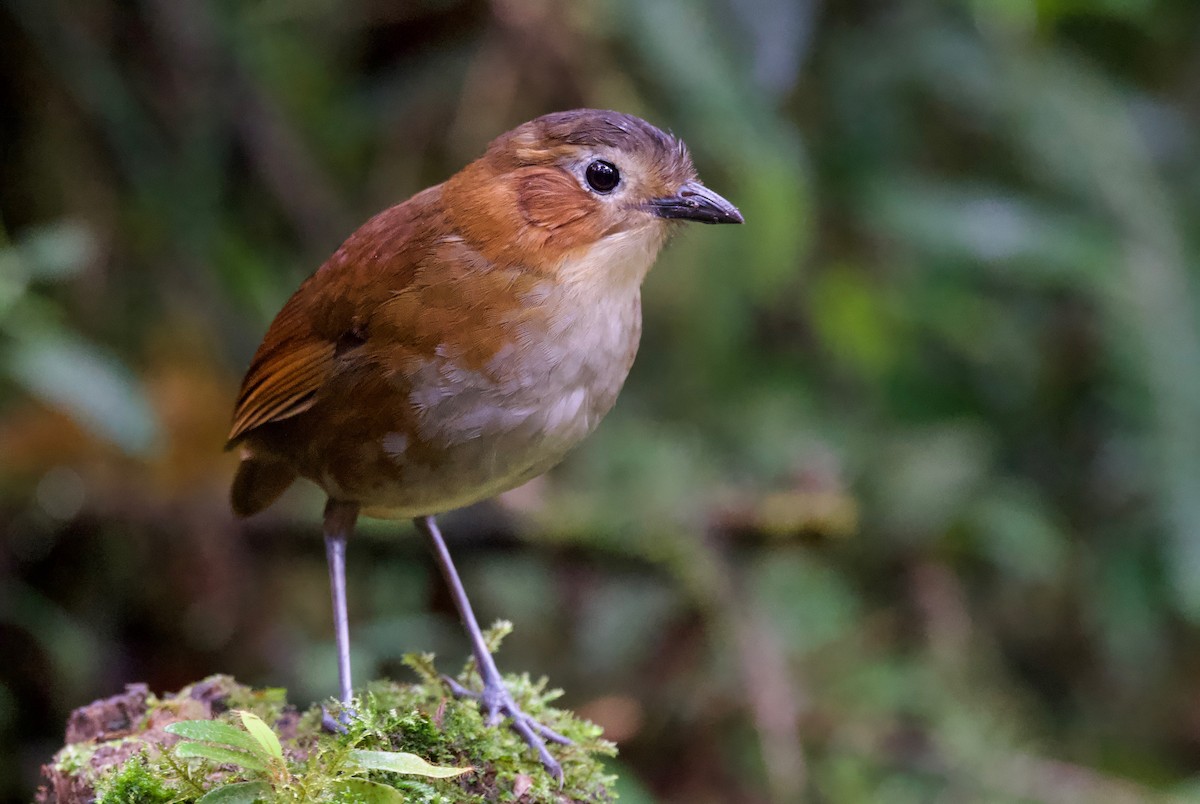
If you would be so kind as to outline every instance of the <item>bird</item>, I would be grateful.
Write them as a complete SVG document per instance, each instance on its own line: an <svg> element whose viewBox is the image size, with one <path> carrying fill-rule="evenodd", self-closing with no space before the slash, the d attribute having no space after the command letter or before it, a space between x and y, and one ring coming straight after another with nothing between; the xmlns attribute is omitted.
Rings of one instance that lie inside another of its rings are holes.
<svg viewBox="0 0 1200 804"><path fill-rule="evenodd" d="M744 218L735 206L700 182L684 141L633 115L599 109L577 109L542 115L495 138L481 156L448 179L372 217L351 235L292 295L271 323L242 380L227 445L241 457L230 489L233 512L244 518L268 508L300 477L316 484L328 496L322 523L331 590L341 700L349 705L352 695L345 562L346 547L359 516L411 520L429 543L468 634L483 691L453 690L476 698L491 727L507 719L561 785L562 771L546 742L569 744L568 739L526 714L515 702L494 662L434 517L500 494L546 472L592 431L613 406L634 361L641 334L640 285L678 223L741 224Z"/></svg>

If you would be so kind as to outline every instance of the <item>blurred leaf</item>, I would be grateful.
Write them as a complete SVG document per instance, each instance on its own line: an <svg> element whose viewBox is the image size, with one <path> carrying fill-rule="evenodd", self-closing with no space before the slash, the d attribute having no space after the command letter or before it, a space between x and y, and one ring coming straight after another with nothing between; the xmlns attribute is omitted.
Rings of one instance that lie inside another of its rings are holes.
<svg viewBox="0 0 1200 804"><path fill-rule="evenodd" d="M96 245L90 230L81 224L72 222L61 222L28 232L16 244L6 245L0 236L0 324L6 313L28 292L30 283L42 280L52 281L63 279L76 273L94 259Z"/></svg>
<svg viewBox="0 0 1200 804"><path fill-rule="evenodd" d="M1093 621L1103 644L1108 671L1138 685L1145 685L1170 665L1169 648L1172 636L1156 625L1170 590L1162 588L1162 572L1146 554L1145 545L1130 543L1113 549L1110 560L1089 568L1089 582L1105 590L1105 594L1096 596L1090 603L1089 619Z"/></svg>
<svg viewBox="0 0 1200 804"><path fill-rule="evenodd" d="M545 601L553 598L555 577L547 561L541 555L535 556L508 556L489 563L480 570L481 577L471 586L479 591L474 593L491 602L491 609L517 621L535 620L545 615Z"/></svg>
<svg viewBox="0 0 1200 804"><path fill-rule="evenodd" d="M658 800L639 778L631 767L615 760L610 760L605 763L607 768L613 771L616 778L614 789L618 799L623 804L654 804Z"/></svg>
<svg viewBox="0 0 1200 804"><path fill-rule="evenodd" d="M82 223L71 221L64 221L25 233L14 248L22 266L32 280L59 280L75 275L95 259L98 246L90 229Z"/></svg>
<svg viewBox="0 0 1200 804"><path fill-rule="evenodd" d="M851 367L871 378L879 377L894 366L903 343L898 334L898 322L887 306L886 301L878 292L878 285L869 277L848 267L836 267L816 275L808 300L814 327L840 364Z"/></svg>
<svg viewBox="0 0 1200 804"><path fill-rule="evenodd" d="M560 533L573 527L590 534L594 545L608 544L611 548L629 554L662 557L671 551L665 539L644 539L647 530L678 528L678 523L691 521L705 512L697 502L712 485L713 464L698 453L703 444L694 434L678 432L669 427L615 412L604 423L604 448L579 450L565 469L571 479L570 489L555 496L550 507L535 512L547 534ZM623 505L613 506L608 499L577 491L598 485L610 489Z"/></svg>
<svg viewBox="0 0 1200 804"><path fill-rule="evenodd" d="M730 5L730 11L753 38L753 45L746 48L754 57L754 77L758 86L775 96L784 96L793 89L801 74L800 69L812 41L814 20L820 4L814 0L740 0Z"/></svg>
<svg viewBox="0 0 1200 804"><path fill-rule="evenodd" d="M49 673L66 696L76 698L90 690L92 684L89 672L89 661L105 657L106 644L100 635L90 630L69 611L42 590L17 578L8 580L5 586L5 599L0 602L0 622L25 632L48 660Z"/></svg>
<svg viewBox="0 0 1200 804"><path fill-rule="evenodd" d="M935 426L911 430L897 438L881 452L875 474L879 485L878 512L885 519L890 530L918 543L939 538L954 520L963 514L986 476L992 457L992 446L985 430L976 423L961 422L955 423L945 422Z"/></svg>
<svg viewBox="0 0 1200 804"><path fill-rule="evenodd" d="M858 604L856 596L838 573L798 549L788 548L763 551L747 570L747 582L759 607L767 614L766 619L786 641L794 656L804 656L848 634L858 617Z"/></svg>
<svg viewBox="0 0 1200 804"><path fill-rule="evenodd" d="M100 437L111 441L129 453L145 455L154 449L159 436L157 419L135 379L114 355L64 332L42 331L20 339L9 346L3 362L8 373L31 393L51 405L62 409Z"/></svg>
<svg viewBox="0 0 1200 804"><path fill-rule="evenodd" d="M0 321L7 312L26 292L28 283L28 276L15 249L10 247L0 247Z"/></svg>
<svg viewBox="0 0 1200 804"><path fill-rule="evenodd" d="M1171 796L1181 801L1185 801L1189 802L1200 801L1200 778L1193 776L1182 783L1175 786L1168 791L1167 795Z"/></svg>
<svg viewBox="0 0 1200 804"><path fill-rule="evenodd" d="M1113 244L1110 234L1090 220L999 188L924 183L917 181L899 181L894 184L879 186L871 194L874 205L871 211L880 230L908 246L934 257L950 258L971 271L980 263L1002 265L1007 277L1087 289L1099 289L1111 277Z"/></svg>
<svg viewBox="0 0 1200 804"><path fill-rule="evenodd" d="M1016 578L1030 581L1051 582L1061 577L1065 569L1068 556L1067 545L1060 529L1055 526L1038 495L1027 490L1016 488L994 488L975 507L974 518L978 528L978 549Z"/></svg>
<svg viewBox="0 0 1200 804"><path fill-rule="evenodd" d="M740 279L725 289L764 302L783 284L794 276L811 237L811 201L798 129L773 111L762 94L750 90L752 79L743 59L735 58L720 25L716 4L709 2L611 0L618 24L648 68L647 72L662 89L689 128L676 132L689 142L702 168L709 162L725 171L725 175L705 179L741 207L747 221L745 229L707 246L723 250L721 258L699 260L700 267L723 272L731 265L739 265ZM721 190L718 179L727 178L732 187ZM723 297L715 294L703 300L718 303Z"/></svg>
<svg viewBox="0 0 1200 804"><path fill-rule="evenodd" d="M582 604L577 616L580 622L577 642L583 665L596 674L628 672L629 668L642 668L656 649L673 616L677 616L682 603L677 593L664 587L657 579L619 578L601 578Z"/></svg>

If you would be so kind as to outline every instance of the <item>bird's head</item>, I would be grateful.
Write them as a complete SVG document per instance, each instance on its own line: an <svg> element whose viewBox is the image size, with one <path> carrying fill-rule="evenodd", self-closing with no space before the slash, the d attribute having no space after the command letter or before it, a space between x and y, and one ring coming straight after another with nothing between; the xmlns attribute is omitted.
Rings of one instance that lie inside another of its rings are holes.
<svg viewBox="0 0 1200 804"><path fill-rule="evenodd" d="M492 141L485 155L448 181L444 194L456 228L500 257L552 268L599 246L609 261L622 262L648 254L647 269L673 222L742 223L742 216L730 202L701 184L684 143L637 117L612 111L581 109L545 115L522 125Z"/></svg>

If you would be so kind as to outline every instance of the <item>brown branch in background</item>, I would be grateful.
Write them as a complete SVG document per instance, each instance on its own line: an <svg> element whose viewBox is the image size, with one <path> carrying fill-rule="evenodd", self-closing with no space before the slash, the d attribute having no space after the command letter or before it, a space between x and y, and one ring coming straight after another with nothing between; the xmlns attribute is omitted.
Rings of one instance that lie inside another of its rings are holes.
<svg viewBox="0 0 1200 804"><path fill-rule="evenodd" d="M799 717L802 709L797 674L790 668L774 634L736 581L737 570L722 549L718 534L710 532L705 540L689 540L680 548L686 552L686 560L673 562L675 572L687 573L681 582L696 598L710 629L717 635L715 641L721 644L736 646L738 668L745 704L755 729L767 777L766 783L772 801L795 801L803 793L807 779L807 765L799 731Z"/></svg>
<svg viewBox="0 0 1200 804"><path fill-rule="evenodd" d="M757 732L773 798L778 801L793 801L798 799L806 784L807 770L799 728L799 714L804 707L796 676L789 667L778 640L757 609L749 609L731 616L739 621L734 627L735 643L738 647L739 666L747 702Z"/></svg>
<svg viewBox="0 0 1200 804"><path fill-rule="evenodd" d="M919 561L909 571L910 592L921 618L927 646L945 672L960 674L965 671L970 647L972 624L964 591L958 577L941 562Z"/></svg>

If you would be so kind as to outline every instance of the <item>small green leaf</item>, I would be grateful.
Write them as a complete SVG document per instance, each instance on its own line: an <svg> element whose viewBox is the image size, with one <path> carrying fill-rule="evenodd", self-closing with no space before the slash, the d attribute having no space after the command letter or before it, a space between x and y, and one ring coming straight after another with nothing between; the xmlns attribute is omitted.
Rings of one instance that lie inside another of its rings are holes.
<svg viewBox="0 0 1200 804"><path fill-rule="evenodd" d="M434 778L449 778L463 774L474 769L470 767L457 768L432 765L422 758L410 753L362 750L350 751L350 760L362 769L390 771L403 774L416 775Z"/></svg>
<svg viewBox="0 0 1200 804"><path fill-rule="evenodd" d="M406 800L405 796L399 791L389 786L371 781L358 779L351 779L338 782L333 785L337 795L336 801L346 804L403 804Z"/></svg>
<svg viewBox="0 0 1200 804"><path fill-rule="evenodd" d="M238 712L246 729L267 754L277 759L282 759L283 753L281 744L274 732L261 718L249 711L239 710Z"/></svg>
<svg viewBox="0 0 1200 804"><path fill-rule="evenodd" d="M225 785L210 791L197 800L196 804L250 804L262 800L269 800L270 788L266 782L258 781L252 781Z"/></svg>
<svg viewBox="0 0 1200 804"><path fill-rule="evenodd" d="M165 731L185 738L189 740L221 744L257 754L261 750L257 741L245 732L223 722L208 720L193 720L172 723L165 727Z"/></svg>
<svg viewBox="0 0 1200 804"><path fill-rule="evenodd" d="M263 760L249 753L209 744L190 742L184 742L176 745L176 754L183 758L202 758L209 759L222 764L232 764L247 769L263 772L267 771L267 765Z"/></svg>

